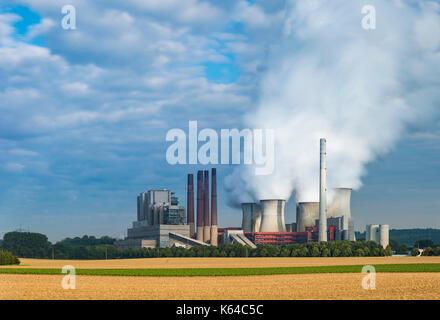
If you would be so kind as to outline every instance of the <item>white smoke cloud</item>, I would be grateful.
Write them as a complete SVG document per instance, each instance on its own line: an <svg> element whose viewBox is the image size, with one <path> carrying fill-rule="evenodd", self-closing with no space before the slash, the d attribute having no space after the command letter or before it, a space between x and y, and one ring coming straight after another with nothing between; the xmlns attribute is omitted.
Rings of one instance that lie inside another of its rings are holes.
<svg viewBox="0 0 440 320"><path fill-rule="evenodd" d="M245 120L247 127L276 129L276 161L275 172L269 176L255 176L251 167L239 167L224 181L233 205L266 198L289 198L295 192L296 201L317 201L319 178L319 138L327 138L328 187L350 187L356 189L361 187L366 164L389 152L403 134L412 128L419 127L438 118L440 105L440 6L437 2L418 0L361 1L331 0L294 0L287 3L283 38L271 51L266 72L262 82L257 110L247 115ZM376 12L376 30L366 30L362 28L362 7L367 4L374 5Z"/></svg>

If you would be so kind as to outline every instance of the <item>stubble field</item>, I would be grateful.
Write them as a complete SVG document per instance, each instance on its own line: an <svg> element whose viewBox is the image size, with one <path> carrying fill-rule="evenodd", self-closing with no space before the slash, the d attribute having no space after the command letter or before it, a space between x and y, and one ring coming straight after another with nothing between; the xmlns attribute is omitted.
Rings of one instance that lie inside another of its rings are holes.
<svg viewBox="0 0 440 320"><path fill-rule="evenodd" d="M135 259L97 260L60 260L38 259L32 259L20 258L21 263L18 268L61 268L66 265L71 265L78 269L90 269L95 268L100 269L147 268L151 269L156 268L242 268L275 267L292 267L315 266L348 265L400 264L423 263L440 263L440 257L432 256L422 257L338 257L324 258L320 257L316 258L301 258L297 257L293 258L288 257L282 258L175 258L157 258ZM12 266L0 266L4 268L8 268Z"/></svg>
<svg viewBox="0 0 440 320"><path fill-rule="evenodd" d="M208 268L252 268L311 266L346 265L429 263L440 263L440 257L369 257L365 258L197 258L143 259L98 261L46 260L22 259L22 265L15 268L60 268L60 275L30 275L0 274L0 299L178 299L229 299L233 300L256 299L431 299L440 300L440 273L376 273L376 290L364 290L361 285L364 275L359 273L266 275L260 276L195 277L157 277L105 276L76 276L76 290L64 290L61 285L62 278L61 269L64 265L71 265L77 268Z"/></svg>

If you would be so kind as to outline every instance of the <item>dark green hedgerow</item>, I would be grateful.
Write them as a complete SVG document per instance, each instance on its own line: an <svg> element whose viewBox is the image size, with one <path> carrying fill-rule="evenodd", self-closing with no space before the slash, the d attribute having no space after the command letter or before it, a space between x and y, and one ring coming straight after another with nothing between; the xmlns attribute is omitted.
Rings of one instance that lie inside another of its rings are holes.
<svg viewBox="0 0 440 320"><path fill-rule="evenodd" d="M0 265L16 265L20 264L20 260L15 256L11 253L7 251L1 250L0 251Z"/></svg>

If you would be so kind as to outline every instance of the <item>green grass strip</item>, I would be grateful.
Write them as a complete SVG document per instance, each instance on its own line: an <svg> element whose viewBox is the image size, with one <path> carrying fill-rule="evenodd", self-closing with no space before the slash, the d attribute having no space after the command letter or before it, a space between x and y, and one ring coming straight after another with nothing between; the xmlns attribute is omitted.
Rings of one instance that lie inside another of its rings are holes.
<svg viewBox="0 0 440 320"><path fill-rule="evenodd" d="M202 268L150 269L76 269L76 275L101 276L143 276L166 277L186 277L209 276L239 276L262 275L304 274L335 273L360 273L362 269L363 265L345 265L341 266L318 266L296 267L249 268ZM427 263L425 264L380 264L374 265L376 272L440 272L440 263ZM51 275L61 275L61 269L27 268L18 268L0 268L0 274L28 274Z"/></svg>

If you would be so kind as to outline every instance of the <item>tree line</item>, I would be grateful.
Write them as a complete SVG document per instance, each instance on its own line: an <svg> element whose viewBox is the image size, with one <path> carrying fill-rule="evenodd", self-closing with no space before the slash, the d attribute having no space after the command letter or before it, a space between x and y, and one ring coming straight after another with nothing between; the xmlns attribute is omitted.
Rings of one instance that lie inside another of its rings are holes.
<svg viewBox="0 0 440 320"><path fill-rule="evenodd" d="M426 228L428 229L391 229L389 232L390 245L391 245L394 252L399 248L395 248L392 243L394 240L394 244L399 244L399 246L405 246L408 248L407 253L417 241L426 241L421 239L431 239L428 240L440 245L440 229ZM365 232L356 232L356 239L358 240L365 239ZM417 247L417 245L414 246Z"/></svg>
<svg viewBox="0 0 440 320"><path fill-rule="evenodd" d="M438 246L429 246L424 248L424 250L421 255L424 256L440 256L440 245L436 245ZM416 256L420 254L419 249L416 247L411 250L411 255Z"/></svg>
<svg viewBox="0 0 440 320"><path fill-rule="evenodd" d="M188 249L175 247L171 248L151 248L119 250L113 245L115 239L108 237L97 238L87 236L72 238L67 238L54 244L50 243L45 235L37 233L23 232L12 232L5 234L2 245L3 249L7 250L20 257L30 258L79 259L101 259L134 258L173 257L339 257L362 256L380 256L391 255L391 247L384 249L376 243L371 241L344 241L318 242L277 246L267 245L260 245L254 249L238 245L221 245L217 247L209 246L199 246Z"/></svg>

